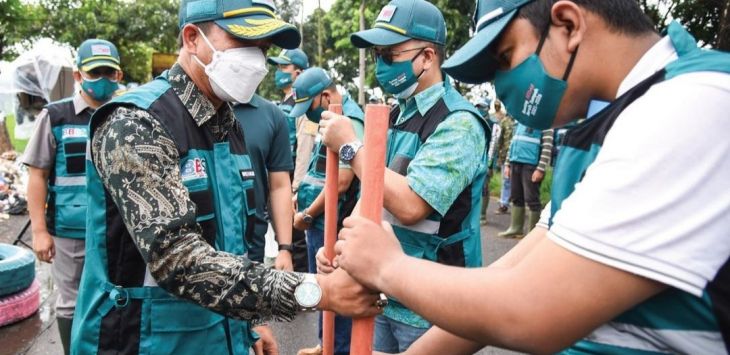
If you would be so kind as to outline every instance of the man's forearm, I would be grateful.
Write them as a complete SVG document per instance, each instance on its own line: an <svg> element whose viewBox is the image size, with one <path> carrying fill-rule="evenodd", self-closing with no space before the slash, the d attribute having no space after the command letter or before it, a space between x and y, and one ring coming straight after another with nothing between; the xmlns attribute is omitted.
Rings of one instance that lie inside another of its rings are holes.
<svg viewBox="0 0 730 355"><path fill-rule="evenodd" d="M33 232L43 232L47 231L47 227L45 219L45 208L47 197L47 193L48 173L41 169L35 168L30 168L30 174L29 178L27 198L29 214L32 223L31 227Z"/></svg>
<svg viewBox="0 0 730 355"><path fill-rule="evenodd" d="M269 174L270 188L270 201L272 222L276 237L278 243L287 245L292 243L291 225L292 221L291 196L291 185L288 172L275 172Z"/></svg>
<svg viewBox="0 0 730 355"><path fill-rule="evenodd" d="M447 332L436 326L434 326L408 348L404 355L439 355L443 354L458 355L472 355L484 346L473 341L462 338Z"/></svg>

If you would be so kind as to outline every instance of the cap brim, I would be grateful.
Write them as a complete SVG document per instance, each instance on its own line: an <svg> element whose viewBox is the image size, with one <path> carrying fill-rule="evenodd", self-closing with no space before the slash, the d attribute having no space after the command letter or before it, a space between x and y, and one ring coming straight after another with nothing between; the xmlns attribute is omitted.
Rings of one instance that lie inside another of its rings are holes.
<svg viewBox="0 0 730 355"><path fill-rule="evenodd" d="M305 114L311 106L314 99L313 97L309 99L300 103L296 103L289 114L290 117L292 117L296 118L301 116Z"/></svg>
<svg viewBox="0 0 730 355"><path fill-rule="evenodd" d="M442 67L445 72L456 80L466 83L473 84L477 84L493 80L498 64L493 56L489 52L488 48L499 36L512 19L518 10L514 10L498 20L488 25L480 31L475 34L469 41L446 60Z"/></svg>
<svg viewBox="0 0 730 355"><path fill-rule="evenodd" d="M117 70L121 70L120 66L115 62L106 60L100 60L96 61L92 61L85 64L80 67L81 71L88 72L96 68L103 67L109 67Z"/></svg>
<svg viewBox="0 0 730 355"><path fill-rule="evenodd" d="M298 47L301 41L301 35L295 26L284 21L263 15L253 15L219 20L214 21L216 24L230 34L238 38L246 40L252 40L271 39L273 44L281 48L288 49L293 49Z"/></svg>
<svg viewBox="0 0 730 355"><path fill-rule="evenodd" d="M351 43L358 48L366 48L376 46L390 46L405 42L411 38L393 31L382 28L373 28L355 33L350 36Z"/></svg>
<svg viewBox="0 0 730 355"><path fill-rule="evenodd" d="M285 65L292 64L292 62L287 60L280 57L269 57L267 60L268 63L272 65Z"/></svg>

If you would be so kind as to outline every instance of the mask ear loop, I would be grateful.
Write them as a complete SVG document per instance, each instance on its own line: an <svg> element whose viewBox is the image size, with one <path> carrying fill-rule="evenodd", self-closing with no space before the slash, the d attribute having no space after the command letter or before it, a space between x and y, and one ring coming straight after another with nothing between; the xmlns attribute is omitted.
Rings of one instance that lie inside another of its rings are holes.
<svg viewBox="0 0 730 355"><path fill-rule="evenodd" d="M562 80L566 82L572 70L577 54L579 47L578 46L574 52L571 55L568 65L564 73ZM536 56L537 54L538 58L541 51L546 40L549 31L550 25L549 21L541 36L541 38L536 51Z"/></svg>
<svg viewBox="0 0 730 355"><path fill-rule="evenodd" d="M214 52L213 56L218 52L212 44L207 38L207 37L200 28L196 26L197 31L198 31L206 44ZM200 65L205 68L208 66L202 62L198 57L197 55L192 55L192 58Z"/></svg>
<svg viewBox="0 0 730 355"><path fill-rule="evenodd" d="M418 54L411 59L411 63L417 59L424 51L427 47L423 47L418 53ZM416 80L420 80L420 79L424 73L425 73L426 69L423 69L420 74L416 77Z"/></svg>

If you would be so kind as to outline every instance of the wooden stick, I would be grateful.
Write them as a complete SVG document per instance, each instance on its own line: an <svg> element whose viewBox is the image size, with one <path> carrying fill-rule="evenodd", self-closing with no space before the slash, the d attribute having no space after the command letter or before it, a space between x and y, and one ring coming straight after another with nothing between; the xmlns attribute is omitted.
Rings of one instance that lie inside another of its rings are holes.
<svg viewBox="0 0 730 355"><path fill-rule="evenodd" d="M337 239L338 203L338 199L339 157L337 152L327 149L326 161L325 198L325 220L324 241L325 255L331 263L335 255L334 245ZM330 311L323 311L322 316L322 339L323 355L334 355L334 330L335 314ZM328 110L337 114L342 114L342 105L338 104L330 104Z"/></svg>
<svg viewBox="0 0 730 355"><path fill-rule="evenodd" d="M378 224L382 222L386 146L390 107L386 105L367 105L365 113L365 136L364 142L365 150L363 172L361 182L362 186L360 206L360 215ZM374 331L374 317L353 319L351 346L351 355L371 355Z"/></svg>

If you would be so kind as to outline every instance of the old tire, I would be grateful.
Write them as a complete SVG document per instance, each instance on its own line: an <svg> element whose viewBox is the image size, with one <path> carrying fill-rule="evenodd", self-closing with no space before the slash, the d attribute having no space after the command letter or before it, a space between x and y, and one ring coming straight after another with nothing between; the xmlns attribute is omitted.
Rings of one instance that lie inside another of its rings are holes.
<svg viewBox="0 0 730 355"><path fill-rule="evenodd" d="M17 293L28 288L35 278L35 256L29 250L7 244L0 244L0 297Z"/></svg>
<svg viewBox="0 0 730 355"><path fill-rule="evenodd" d="M40 285L37 281L33 281L29 288L17 293L0 299L0 326L11 324L27 318L37 312L40 304Z"/></svg>

